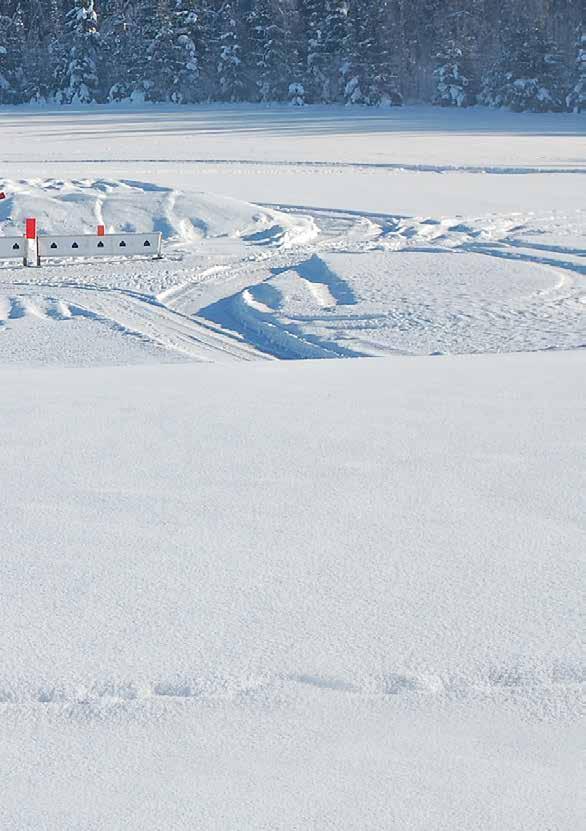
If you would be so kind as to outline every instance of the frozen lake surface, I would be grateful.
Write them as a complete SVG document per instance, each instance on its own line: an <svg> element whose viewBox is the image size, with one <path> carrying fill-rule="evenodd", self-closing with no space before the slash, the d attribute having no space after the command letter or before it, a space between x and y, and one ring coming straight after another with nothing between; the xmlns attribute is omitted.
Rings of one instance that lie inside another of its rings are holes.
<svg viewBox="0 0 586 831"><path fill-rule="evenodd" d="M529 115L410 107L388 111L309 107L117 107L0 109L0 235L21 234L25 217L36 215L41 233L161 231L164 259L54 259L35 269L0 261L0 394L2 556L0 566L0 826L4 829L357 829L487 829L572 831L580 825L585 667L580 615L586 536L584 417L586 410L586 210L584 204L586 118L572 115Z"/></svg>

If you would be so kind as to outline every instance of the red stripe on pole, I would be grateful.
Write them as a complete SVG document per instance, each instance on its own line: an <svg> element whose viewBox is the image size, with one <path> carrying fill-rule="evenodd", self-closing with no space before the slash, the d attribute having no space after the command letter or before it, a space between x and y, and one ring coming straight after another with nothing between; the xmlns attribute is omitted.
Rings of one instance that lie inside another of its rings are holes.
<svg viewBox="0 0 586 831"><path fill-rule="evenodd" d="M36 239L37 235L37 222L36 218L26 218L26 238L30 240Z"/></svg>
<svg viewBox="0 0 586 831"><path fill-rule="evenodd" d="M105 236L105 226L103 225L98 225L97 228L97 235L100 236Z"/></svg>

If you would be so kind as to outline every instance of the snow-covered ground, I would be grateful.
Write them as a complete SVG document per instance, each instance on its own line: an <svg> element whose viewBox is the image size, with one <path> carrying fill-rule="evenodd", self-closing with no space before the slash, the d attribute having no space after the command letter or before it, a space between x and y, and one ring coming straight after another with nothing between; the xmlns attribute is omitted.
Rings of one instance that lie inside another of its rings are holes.
<svg viewBox="0 0 586 831"><path fill-rule="evenodd" d="M50 260L37 269L0 261L0 396L2 557L0 561L0 825L3 829L490 829L571 831L580 826L585 666L580 627L585 525L586 303L585 117L447 111L418 107L385 111L243 107L0 109L0 236L20 234L25 216L36 215L41 232L162 231L164 259Z"/></svg>
<svg viewBox="0 0 586 831"><path fill-rule="evenodd" d="M520 351L581 347L586 343L583 239L586 234L586 209L494 211L484 215L408 215L316 207L255 204L231 197L135 180L33 178L1 181L6 197L0 204L0 228L4 236L21 234L26 216L37 216L40 234L93 233L98 222L112 232L161 231L165 241L165 261L49 261L36 271L7 260L1 269L0 312L3 352L0 362L88 364L154 360L248 358L256 351L283 358ZM443 180L455 178L463 174L442 175ZM565 176L569 184L581 176Z"/></svg>

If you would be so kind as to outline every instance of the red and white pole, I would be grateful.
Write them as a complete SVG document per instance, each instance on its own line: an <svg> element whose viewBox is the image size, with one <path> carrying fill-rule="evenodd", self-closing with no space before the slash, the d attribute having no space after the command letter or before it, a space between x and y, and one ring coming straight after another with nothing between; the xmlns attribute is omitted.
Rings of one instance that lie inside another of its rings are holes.
<svg viewBox="0 0 586 831"><path fill-rule="evenodd" d="M37 227L37 219L28 217L26 220L25 227L25 236L26 244L24 261L24 265L29 266L40 266L40 260L38 252Z"/></svg>

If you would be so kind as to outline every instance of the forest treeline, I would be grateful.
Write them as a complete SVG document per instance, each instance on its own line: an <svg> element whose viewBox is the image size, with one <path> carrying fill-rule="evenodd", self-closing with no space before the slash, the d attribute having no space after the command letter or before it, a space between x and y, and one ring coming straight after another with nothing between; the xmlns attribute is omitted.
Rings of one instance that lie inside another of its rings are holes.
<svg viewBox="0 0 586 831"><path fill-rule="evenodd" d="M0 0L0 104L15 104L31 102L86 103L130 100L187 103L214 101L288 101L296 106L306 103L343 103L359 105L399 105L405 101L427 101L443 106L466 107L477 103L523 111L586 111L586 0L321 0Z"/></svg>

